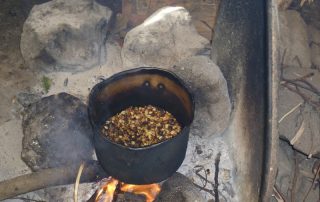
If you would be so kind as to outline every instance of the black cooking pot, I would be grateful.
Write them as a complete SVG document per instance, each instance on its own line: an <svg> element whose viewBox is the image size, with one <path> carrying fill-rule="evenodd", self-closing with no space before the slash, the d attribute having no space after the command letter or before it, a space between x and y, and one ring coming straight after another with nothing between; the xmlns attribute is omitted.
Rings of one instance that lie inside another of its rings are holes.
<svg viewBox="0 0 320 202"><path fill-rule="evenodd" d="M101 165L108 174L123 182L133 184L148 184L163 181L172 175L180 166L184 160L188 142L190 125L193 120L194 112L194 102L192 96L183 82L175 75L169 71L156 68L144 68L144 67L126 71L116 74L96 85L92 90L89 97L89 116L94 132L94 141L97 157ZM131 106L145 106L147 105L153 105L164 109L173 114L182 127L182 131L176 136L163 142L146 147L138 148L131 148L112 142L101 134L101 128L105 121L116 114Z"/></svg>

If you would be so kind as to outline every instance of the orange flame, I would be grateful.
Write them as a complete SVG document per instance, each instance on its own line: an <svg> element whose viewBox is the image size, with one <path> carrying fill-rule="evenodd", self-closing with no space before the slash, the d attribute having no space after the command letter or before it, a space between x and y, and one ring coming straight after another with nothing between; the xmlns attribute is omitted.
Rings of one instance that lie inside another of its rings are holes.
<svg viewBox="0 0 320 202"><path fill-rule="evenodd" d="M159 185L159 184L140 185L125 184L122 184L120 190L124 192L128 192L140 195L144 195L146 198L146 202L153 202L155 198L156 198L159 193L161 189Z"/></svg>
<svg viewBox="0 0 320 202"><path fill-rule="evenodd" d="M119 181L111 177L110 176L107 180L106 185L103 186L97 193L95 200L97 202L112 202L113 200L115 191L119 182Z"/></svg>
<svg viewBox="0 0 320 202"><path fill-rule="evenodd" d="M120 183L120 191L134 193L132 194L144 195L146 199L146 202L153 202L159 193L161 189L159 184L138 185ZM112 202L113 200L116 189L119 184L119 181L111 177L109 177L106 183L103 187L98 190L95 200L95 202Z"/></svg>

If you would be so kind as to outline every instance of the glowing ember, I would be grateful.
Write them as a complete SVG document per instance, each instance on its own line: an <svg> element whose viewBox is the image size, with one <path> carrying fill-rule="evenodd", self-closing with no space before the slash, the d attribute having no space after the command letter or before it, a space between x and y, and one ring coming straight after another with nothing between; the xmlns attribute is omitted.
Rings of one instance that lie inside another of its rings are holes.
<svg viewBox="0 0 320 202"><path fill-rule="evenodd" d="M153 202L159 193L161 189L159 184L138 185L136 185L121 183L117 180L111 177L109 177L105 185L97 191L97 196L96 194L95 202L112 202L114 198L115 193L118 187L119 191L125 192L128 192L139 195L144 195L146 199L146 202Z"/></svg>

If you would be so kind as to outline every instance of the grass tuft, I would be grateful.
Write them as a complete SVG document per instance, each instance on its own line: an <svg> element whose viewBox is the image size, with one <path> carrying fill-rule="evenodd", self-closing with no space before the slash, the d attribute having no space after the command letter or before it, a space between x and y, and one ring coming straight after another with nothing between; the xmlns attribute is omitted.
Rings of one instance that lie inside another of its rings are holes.
<svg viewBox="0 0 320 202"><path fill-rule="evenodd" d="M43 76L42 79L42 88L44 89L45 93L48 93L51 87L52 81L49 77Z"/></svg>

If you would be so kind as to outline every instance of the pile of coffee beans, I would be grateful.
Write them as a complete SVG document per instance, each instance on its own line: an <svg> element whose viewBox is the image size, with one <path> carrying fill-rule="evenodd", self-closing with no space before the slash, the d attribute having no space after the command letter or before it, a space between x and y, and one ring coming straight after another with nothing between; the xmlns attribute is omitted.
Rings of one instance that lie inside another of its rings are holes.
<svg viewBox="0 0 320 202"><path fill-rule="evenodd" d="M173 137L177 135L182 130L180 125L172 114L160 108L149 105L148 106L138 107L130 107L124 110L107 120L103 126L101 130L102 134L106 136L110 140L116 143L129 147L137 148L141 147L145 147L151 145L164 141Z"/></svg>

